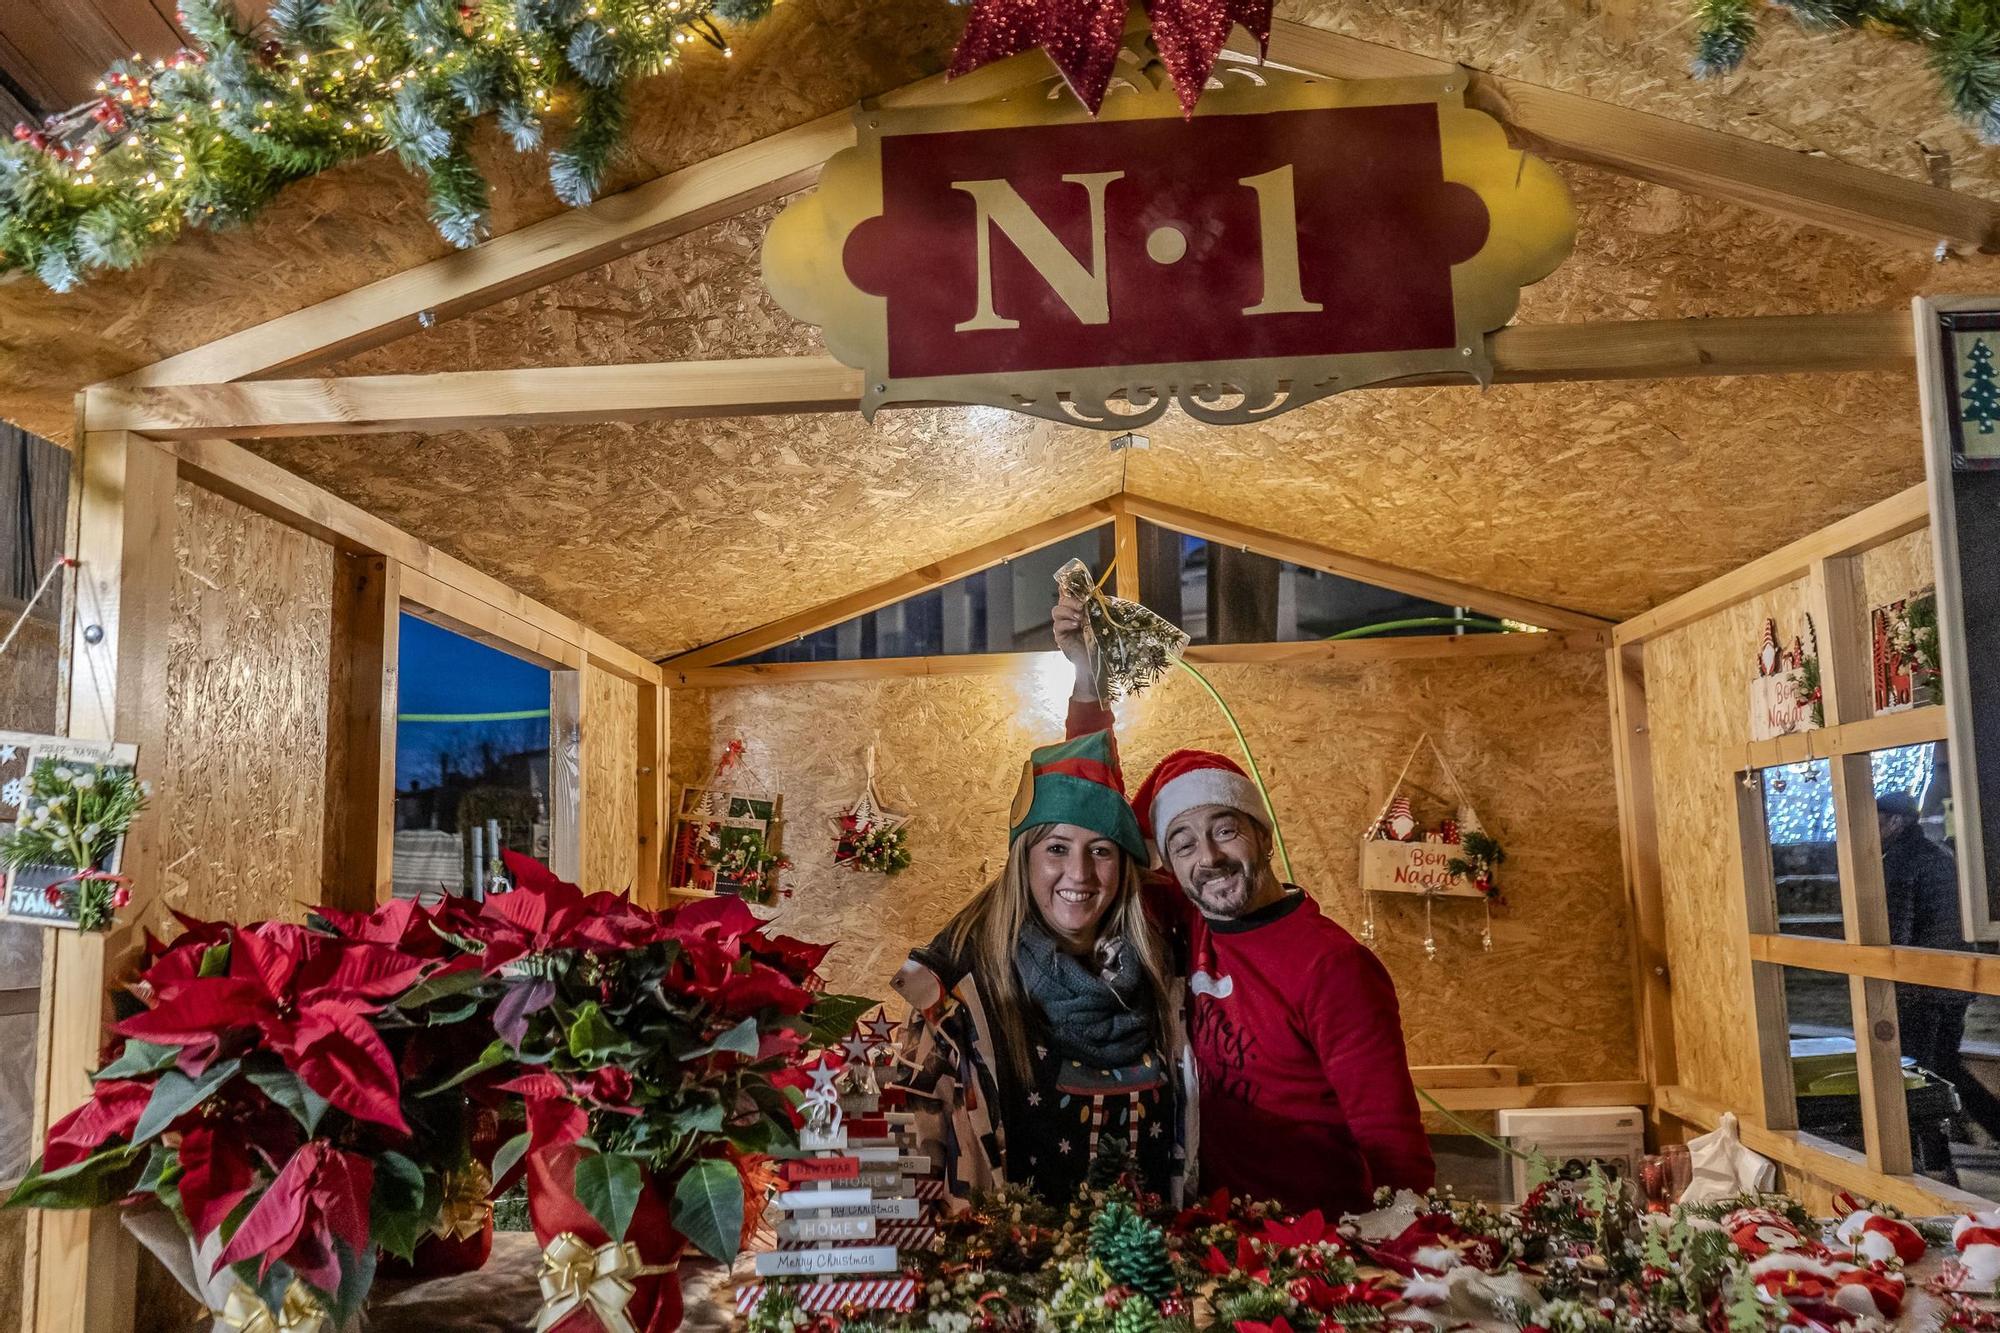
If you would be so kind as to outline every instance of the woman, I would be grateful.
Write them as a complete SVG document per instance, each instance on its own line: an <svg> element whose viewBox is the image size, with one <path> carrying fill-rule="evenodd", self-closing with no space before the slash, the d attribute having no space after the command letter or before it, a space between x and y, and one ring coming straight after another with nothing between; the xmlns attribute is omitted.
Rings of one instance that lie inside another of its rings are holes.
<svg viewBox="0 0 2000 1333"><path fill-rule="evenodd" d="M914 950L893 984L913 1006L906 1092L925 1150L937 1160L952 1198L1005 1183L1024 1184L1051 1201L1066 1201L1084 1184L1094 1160L1135 1169L1146 1188L1176 1201L1189 1147L1184 1119L1192 1073L1179 1020L1178 983L1170 981L1164 945L1145 915L1140 888L1146 846L1127 800L1111 735L1099 732L1033 751L1013 805L1010 852L1003 870L928 946Z"/></svg>

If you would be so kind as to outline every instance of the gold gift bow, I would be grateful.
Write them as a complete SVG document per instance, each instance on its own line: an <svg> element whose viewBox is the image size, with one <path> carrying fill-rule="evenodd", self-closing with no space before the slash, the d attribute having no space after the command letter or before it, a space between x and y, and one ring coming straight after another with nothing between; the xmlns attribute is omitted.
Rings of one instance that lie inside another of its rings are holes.
<svg viewBox="0 0 2000 1333"><path fill-rule="evenodd" d="M327 1323L327 1315L302 1282L295 1279L286 1290L280 1310L274 1315L254 1290L240 1280L228 1294L221 1310L209 1312L225 1327L243 1333L318 1333Z"/></svg>
<svg viewBox="0 0 2000 1333"><path fill-rule="evenodd" d="M481 1232L492 1212L488 1196L493 1188L490 1173L485 1166L474 1160L462 1170L445 1172L442 1183L443 1199L438 1217L431 1227L432 1234L440 1238L452 1237L464 1241Z"/></svg>
<svg viewBox="0 0 2000 1333"><path fill-rule="evenodd" d="M546 1246L538 1279L544 1300L533 1333L544 1333L579 1308L588 1308L608 1333L637 1333L624 1311L635 1293L631 1278L673 1272L679 1264L644 1265L633 1242L610 1242L594 1248L573 1232L562 1232Z"/></svg>

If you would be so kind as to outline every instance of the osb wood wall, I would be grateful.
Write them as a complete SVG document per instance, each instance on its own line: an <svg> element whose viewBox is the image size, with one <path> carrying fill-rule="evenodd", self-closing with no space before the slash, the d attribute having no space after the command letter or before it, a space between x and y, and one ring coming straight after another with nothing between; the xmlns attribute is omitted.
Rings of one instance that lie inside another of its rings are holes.
<svg viewBox="0 0 2000 1333"><path fill-rule="evenodd" d="M1421 902L1378 898L1378 949L1398 984L1413 1063L1511 1062L1541 1081L1634 1077L1637 1063L1602 659L1586 653L1521 659L1344 667L1215 666L1209 676L1235 709L1269 780L1299 878L1337 920L1359 930L1358 840L1422 730L1437 735L1489 828L1506 844L1509 906L1494 915L1495 950L1482 953L1477 904L1444 904L1437 909L1438 962L1424 961ZM782 925L804 936L839 941L828 962L832 987L880 997L909 948L930 939L998 867L1006 849L1007 814L1027 749L1060 735L1068 676L1043 664L1024 674L673 691L671 756L676 783L704 780L729 739L745 740L744 780L785 795L792 898L780 908ZM1169 749L1185 744L1235 752L1224 719L1195 682L1178 675L1119 711L1122 751L1130 787ZM892 880L833 868L828 819L857 792L868 744L878 745L878 790L886 804L912 813L912 868ZM1419 766L1419 781L1441 789L1436 769Z"/></svg>
<svg viewBox="0 0 2000 1333"><path fill-rule="evenodd" d="M1757 1116L1758 1058L1749 1007L1749 972L1733 783L1749 738L1748 686L1765 617L1775 617L1781 641L1802 630L1807 604L1806 583L1800 579L1651 641L1645 646L1645 673L1661 872L1680 1083L1749 1117ZM1930 533L1923 529L1863 554L1863 584L1870 606L1894 600L1932 581Z"/></svg>
<svg viewBox="0 0 2000 1333"><path fill-rule="evenodd" d="M167 756L159 780L168 815L161 890L164 904L197 916L240 920L297 917L320 897L334 555L330 546L190 483L176 487L176 560L169 658Z"/></svg>
<svg viewBox="0 0 2000 1333"><path fill-rule="evenodd" d="M638 686L594 667L585 667L583 678L582 811L581 884L592 890L624 891L636 886L638 865L637 794Z"/></svg>

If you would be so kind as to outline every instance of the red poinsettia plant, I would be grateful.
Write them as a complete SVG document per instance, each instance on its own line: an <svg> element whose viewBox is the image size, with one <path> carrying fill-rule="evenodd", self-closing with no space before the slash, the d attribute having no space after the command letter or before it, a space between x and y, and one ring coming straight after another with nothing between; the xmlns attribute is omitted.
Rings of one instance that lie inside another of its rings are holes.
<svg viewBox="0 0 2000 1333"><path fill-rule="evenodd" d="M451 898L432 908L401 900L367 914L319 913L308 924L181 921L183 932L167 944L152 941L90 1100L51 1126L40 1159L8 1206L89 1207L133 1197L157 1199L274 1311L297 1280L339 1321L360 1308L381 1255L412 1259L469 1171L504 1188L531 1149L544 1156L534 1179L569 1193L617 1241L631 1222L637 1177L678 1181L672 1225L711 1254L734 1255L743 1209L737 1161L796 1142L789 1073L815 1038L849 1026L861 1001L817 994L815 970L825 948L769 934L733 899L663 913L562 882L535 862L508 857L517 889L477 904ZM478 1130L499 1118L529 1126L504 1146ZM570 1174L556 1181L547 1169L558 1152Z"/></svg>

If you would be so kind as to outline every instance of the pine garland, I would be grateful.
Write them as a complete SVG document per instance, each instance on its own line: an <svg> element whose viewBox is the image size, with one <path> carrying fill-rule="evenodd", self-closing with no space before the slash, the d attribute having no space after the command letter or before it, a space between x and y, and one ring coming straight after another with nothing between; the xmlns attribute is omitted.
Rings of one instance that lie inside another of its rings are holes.
<svg viewBox="0 0 2000 1333"><path fill-rule="evenodd" d="M1988 143L2000 143L2000 0L1772 0L1802 24L1817 29L1866 28L1923 46L1946 103ZM1699 78L1719 77L1740 67L1758 30L1760 0L1696 0L1697 31L1689 68Z"/></svg>
<svg viewBox="0 0 2000 1333"><path fill-rule="evenodd" d="M56 291L68 291L97 270L131 268L186 229L220 227L250 219L287 185L350 160L388 150L429 183L429 216L453 246L471 247L488 233L489 186L471 151L474 121L491 114L517 152L540 151L553 121L564 129L550 160L551 187L564 203L578 206L595 198L628 128L628 92L634 81L673 67L681 47L698 40L730 50L717 21L747 24L768 15L773 0L279 0L261 24L244 24L230 0L184 0L181 20L193 43L168 61L118 63L99 84L99 98L34 127L22 125L0 149L0 272L27 269Z"/></svg>

